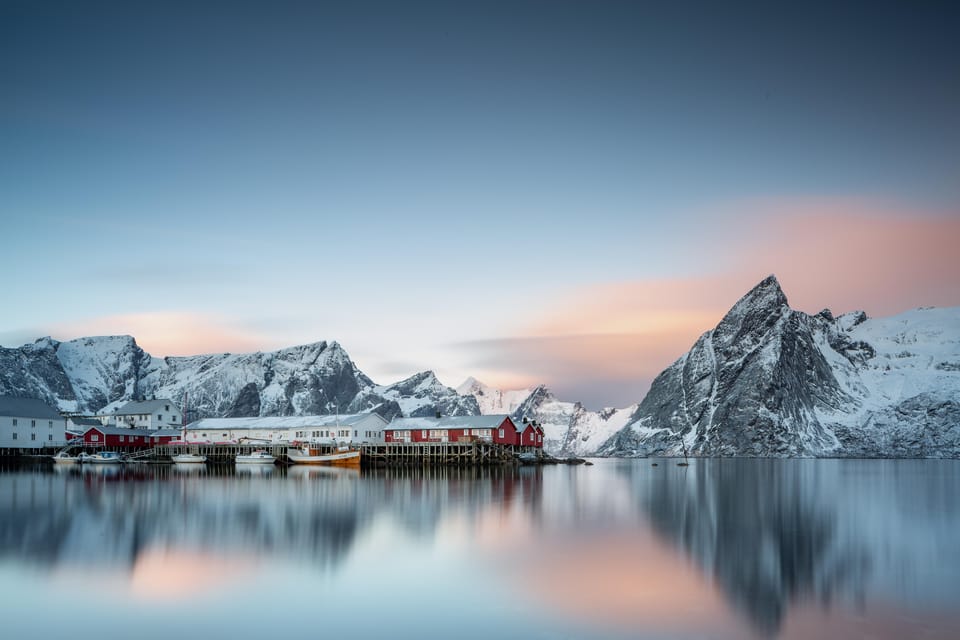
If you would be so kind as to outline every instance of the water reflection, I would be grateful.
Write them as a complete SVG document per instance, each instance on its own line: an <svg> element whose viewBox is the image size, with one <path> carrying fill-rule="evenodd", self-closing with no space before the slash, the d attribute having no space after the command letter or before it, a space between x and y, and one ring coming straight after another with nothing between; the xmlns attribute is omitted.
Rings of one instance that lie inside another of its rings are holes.
<svg viewBox="0 0 960 640"><path fill-rule="evenodd" d="M960 601L960 472L953 461L695 460L688 468L640 461L599 461L595 467L446 468L358 470L315 467L140 465L0 469L0 595L16 592L19 584L8 567L48 570L51 581L36 588L41 595L66 575L83 584L95 583L129 606L165 598L203 604L205 613L221 592L285 607L305 594L318 594L361 617L372 600L395 629L426 637L521 637L545 633L565 637L707 636L711 637L849 635L876 628L878 637L915 634L918 629L933 637L960 631L955 611ZM446 613L424 632L417 604L425 597ZM255 629L232 619L221 621L234 636L253 637ZM356 637L383 635L376 619L365 620L366 631L345 626ZM497 602L497 615L476 618L480 602ZM159 621L159 613L147 607L129 614ZM266 594L257 583L274 580ZM464 631L462 619L477 620Z"/></svg>
<svg viewBox="0 0 960 640"><path fill-rule="evenodd" d="M696 460L689 468L679 468L668 461L657 468L644 465L620 466L656 533L685 551L705 573L713 577L732 603L766 637L780 631L790 609L817 603L823 607L844 605L861 610L870 598L927 608L938 603L956 605L960 596L960 496L960 474L955 461L825 460Z"/></svg>

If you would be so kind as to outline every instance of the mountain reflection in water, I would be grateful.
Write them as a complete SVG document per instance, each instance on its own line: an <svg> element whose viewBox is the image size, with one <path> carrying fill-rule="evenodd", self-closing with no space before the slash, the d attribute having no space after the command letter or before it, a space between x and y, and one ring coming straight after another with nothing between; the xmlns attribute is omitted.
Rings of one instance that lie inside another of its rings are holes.
<svg viewBox="0 0 960 640"><path fill-rule="evenodd" d="M69 608L50 610L50 601L101 602L104 596L117 604L118 629L98 630L97 637L124 637L123 620L152 623L139 635L158 638L176 629L162 603L176 603L180 617L215 620L221 629L237 637L253 637L270 629L227 613L243 602L279 612L302 606L337 611L349 622L328 622L328 632L375 638L387 632L425 637L663 637L824 637L849 635L955 637L960 590L960 464L949 461L736 460L694 460L684 469L672 461L600 460L594 467L389 469L261 468L150 466L0 469L0 595L20 602L10 629L28 629L30 611L44 611L50 625L75 630ZM288 631L310 631L308 618L287 621Z"/></svg>

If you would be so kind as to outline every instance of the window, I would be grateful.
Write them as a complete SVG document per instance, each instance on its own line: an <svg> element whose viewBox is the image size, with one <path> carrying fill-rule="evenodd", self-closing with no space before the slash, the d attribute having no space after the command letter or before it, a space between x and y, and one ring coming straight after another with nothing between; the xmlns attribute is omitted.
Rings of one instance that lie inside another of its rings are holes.
<svg viewBox="0 0 960 640"><path fill-rule="evenodd" d="M165 411L169 411L169 405L165 405Z"/></svg>
<svg viewBox="0 0 960 640"><path fill-rule="evenodd" d="M119 441L121 442L125 442L125 437L124 435L120 435L119 437Z"/></svg>
<svg viewBox="0 0 960 640"><path fill-rule="evenodd" d="M48 441L52 441L53 440L53 436L52 434L48 434Z"/></svg>
<svg viewBox="0 0 960 640"><path fill-rule="evenodd" d="M17 426L18 422L16 418L15 417L12 421L12 424L13 426Z"/></svg>
<svg viewBox="0 0 960 640"><path fill-rule="evenodd" d="M158 414L157 419L158 421L162 421L162 414Z"/></svg>
<svg viewBox="0 0 960 640"><path fill-rule="evenodd" d="M228 436L228 434L227 433L223 433L222 436L223 438L227 438Z"/></svg>
<svg viewBox="0 0 960 640"><path fill-rule="evenodd" d="M96 442L99 441L99 435L95 434L91 435L91 440L92 442Z"/></svg>
<svg viewBox="0 0 960 640"><path fill-rule="evenodd" d="M31 440L34 441L36 440L36 433L31 433Z"/></svg>
<svg viewBox="0 0 960 640"><path fill-rule="evenodd" d="M18 439L18 435L15 431L12 435L12 439L15 440L17 440Z"/></svg>
<svg viewBox="0 0 960 640"><path fill-rule="evenodd" d="M356 429L354 432L354 437L358 437L358 432Z"/></svg>
<svg viewBox="0 0 960 640"><path fill-rule="evenodd" d="M426 438L427 436L427 432L426 430L422 430L421 432L421 436L422 438Z"/></svg>
<svg viewBox="0 0 960 640"><path fill-rule="evenodd" d="M505 429L501 428L499 430L499 436L500 438L504 438L504 430Z"/></svg>
<svg viewBox="0 0 960 640"><path fill-rule="evenodd" d="M31 420L31 427L35 427L36 425L36 420Z"/></svg>
<svg viewBox="0 0 960 640"><path fill-rule="evenodd" d="M48 421L48 428L52 428L53 426L53 421Z"/></svg>

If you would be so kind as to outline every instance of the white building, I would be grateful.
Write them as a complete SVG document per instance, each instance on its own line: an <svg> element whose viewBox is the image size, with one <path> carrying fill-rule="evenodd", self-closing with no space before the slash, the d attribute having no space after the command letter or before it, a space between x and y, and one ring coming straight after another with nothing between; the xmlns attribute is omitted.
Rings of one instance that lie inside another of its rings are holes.
<svg viewBox="0 0 960 640"><path fill-rule="evenodd" d="M40 400L5 396L0 396L0 448L36 448L60 446L66 442L66 419L61 416L57 410Z"/></svg>
<svg viewBox="0 0 960 640"><path fill-rule="evenodd" d="M131 401L111 412L100 414L96 416L104 426L111 426L144 429L156 429L176 427L182 425L182 413L179 407L172 401L168 399L157 399L159 400Z"/></svg>
<svg viewBox="0 0 960 640"><path fill-rule="evenodd" d="M384 441L384 429L389 423L376 413L365 414L306 416L271 416L240 418L206 418L187 425L187 442L253 442L276 443L311 442L327 444L336 443L376 443Z"/></svg>

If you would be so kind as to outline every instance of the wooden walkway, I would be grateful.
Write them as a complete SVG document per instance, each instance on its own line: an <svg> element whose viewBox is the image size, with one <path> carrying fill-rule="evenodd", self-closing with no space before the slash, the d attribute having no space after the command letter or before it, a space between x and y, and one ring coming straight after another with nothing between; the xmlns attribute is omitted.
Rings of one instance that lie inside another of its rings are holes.
<svg viewBox="0 0 960 640"><path fill-rule="evenodd" d="M486 442L424 442L420 443L373 443L361 444L361 465L370 467L413 466L477 466L511 464L517 461L517 454L525 452L536 452L542 456L542 450L529 447L503 445ZM249 454L254 451L265 450L282 462L288 462L287 455L288 444L169 444L146 448L133 449L119 447L85 446L78 443L76 448L119 451L127 460L149 462L169 462L172 456L183 453L206 455L208 462L215 464L233 464L237 455ZM0 449L0 456L25 457L53 456L61 447L30 449ZM322 453L333 453L336 448L332 445L319 445Z"/></svg>

